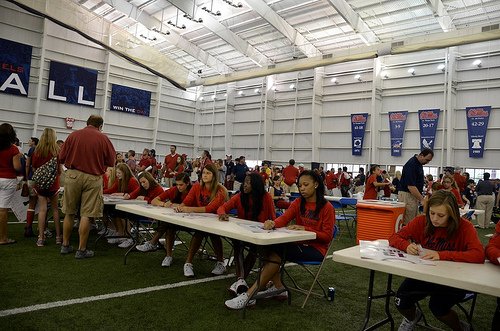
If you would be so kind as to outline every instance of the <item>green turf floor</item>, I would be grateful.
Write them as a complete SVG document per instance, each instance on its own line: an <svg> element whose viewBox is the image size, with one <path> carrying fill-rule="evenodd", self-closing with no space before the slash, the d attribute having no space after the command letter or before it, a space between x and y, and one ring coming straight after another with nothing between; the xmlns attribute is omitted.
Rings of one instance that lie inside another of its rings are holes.
<svg viewBox="0 0 500 331"><path fill-rule="evenodd" d="M239 312L227 310L223 302L230 297L226 289L235 278L214 280L209 276L214 262L197 257L195 264L196 280L209 278L207 282L115 298L71 305L0 317L0 330L240 330L357 330L361 327L365 309L369 270L362 269L328 261L320 278L322 283L336 288L335 301L331 302L311 296L305 308L300 309L304 295L293 292L291 305L271 300L262 300L242 318ZM74 255L61 256L54 239L50 239L46 247L36 247L34 239L26 239L22 237L23 224L9 224L9 237L19 240L17 244L0 246L0 313L4 310L54 302L177 283L186 281L182 271L186 251L179 248L174 251L174 264L169 268L160 268L164 253L160 251L145 253L135 252L129 255L127 266L123 264L124 250L100 241L97 246L95 259L75 260ZM495 298L479 294L474 319L475 330L489 330L492 316L496 303ZM334 245L334 250L352 246L356 241L342 230ZM377 274L375 290L382 293L385 282L385 274ZM383 317L383 302L373 306L373 319ZM305 280L303 271L296 267L287 268L298 280ZM494 230L478 230L484 244L488 240L484 235ZM397 327L402 319L391 304ZM442 326L427 312L426 316L435 326ZM73 244L77 245L77 233L75 229L72 240ZM394 289L401 282L401 278L395 276ZM94 242L96 234L92 232L90 242ZM227 273L235 272L231 267ZM390 330L387 326L380 330Z"/></svg>

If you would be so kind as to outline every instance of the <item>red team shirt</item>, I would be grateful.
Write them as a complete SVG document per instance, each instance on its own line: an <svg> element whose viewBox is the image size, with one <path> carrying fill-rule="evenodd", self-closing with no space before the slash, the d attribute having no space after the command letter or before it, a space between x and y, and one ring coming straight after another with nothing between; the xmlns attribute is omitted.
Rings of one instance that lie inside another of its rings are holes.
<svg viewBox="0 0 500 331"><path fill-rule="evenodd" d="M288 166L284 168L282 173L283 175L285 184L289 186L293 185L296 182L299 175L299 170L293 166L292 165L288 165Z"/></svg>
<svg viewBox="0 0 500 331"><path fill-rule="evenodd" d="M304 216L300 212L300 203L302 199L299 198L294 201L282 216L278 217L275 221L275 225L277 228L286 226L292 219L295 219L297 225L301 225L304 226L306 231L311 231L316 233L316 240L305 242L319 251L324 256L327 252L328 246L333 237L333 229L335 222L335 212L333 207L330 203L326 203L321 210L317 218L313 215L316 207L316 203L306 203Z"/></svg>
<svg viewBox="0 0 500 331"><path fill-rule="evenodd" d="M179 192L178 188L175 186L165 191L158 196L159 199L164 202L168 201L179 204L183 202L184 198L185 199L189 192L188 190L184 191L178 198L178 192Z"/></svg>
<svg viewBox="0 0 500 331"><path fill-rule="evenodd" d="M186 197L183 202L184 205L192 207L206 207L205 213L216 213L217 209L224 204L226 197L226 193L224 189L219 185L217 191L215 198L211 201L210 200L211 192L203 186L203 189L198 181L192 187L190 191Z"/></svg>
<svg viewBox="0 0 500 331"><path fill-rule="evenodd" d="M163 193L163 188L159 185L157 185L157 186L146 191L146 195L144 196L144 200L149 204L150 204L152 200L158 196ZM130 199L135 199L140 195L141 191L141 187L139 185L139 187L129 194L130 195Z"/></svg>
<svg viewBox="0 0 500 331"><path fill-rule="evenodd" d="M462 218L460 220L459 228L452 238L447 238L447 228L441 227L435 229L433 234L429 236L425 236L426 215L422 215L415 217L411 222L389 238L389 245L406 252L411 240L427 249L438 251L440 260L446 260L459 262L480 263L484 263L484 250L472 223Z"/></svg>
<svg viewBox="0 0 500 331"><path fill-rule="evenodd" d="M253 203L251 197L249 200L249 210L248 214L245 214L245 211L241 202L241 193L238 193L232 197L232 198L217 209L217 214L222 215L226 214L233 209L237 209L238 213L238 218L242 219L251 220ZM262 209L258 217L258 221L263 223L267 220L273 220L276 218L275 209L274 205L273 200L270 194L266 192L263 198L262 205Z"/></svg>
<svg viewBox="0 0 500 331"><path fill-rule="evenodd" d="M126 189L125 192L119 192L118 187L119 189L119 184L120 180L116 179L112 186L107 189L103 191L103 194L122 193L131 193L140 187L139 183L135 177L131 177L129 181Z"/></svg>
<svg viewBox="0 0 500 331"><path fill-rule="evenodd" d="M365 186L365 192L363 198L363 200L370 199L377 199L377 189L374 184L375 183L377 182L377 178L376 174L373 174L369 176Z"/></svg>

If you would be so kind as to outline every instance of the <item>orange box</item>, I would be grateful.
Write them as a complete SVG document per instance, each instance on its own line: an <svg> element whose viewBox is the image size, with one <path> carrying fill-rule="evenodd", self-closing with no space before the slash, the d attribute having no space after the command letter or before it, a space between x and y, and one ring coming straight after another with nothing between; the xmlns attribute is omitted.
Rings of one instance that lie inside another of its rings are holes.
<svg viewBox="0 0 500 331"><path fill-rule="evenodd" d="M392 234L396 232L404 225L403 218L405 207L405 203L389 201L375 200L361 200L356 204L357 212L357 242L359 245L359 240L367 240L371 241L379 239L388 239Z"/></svg>

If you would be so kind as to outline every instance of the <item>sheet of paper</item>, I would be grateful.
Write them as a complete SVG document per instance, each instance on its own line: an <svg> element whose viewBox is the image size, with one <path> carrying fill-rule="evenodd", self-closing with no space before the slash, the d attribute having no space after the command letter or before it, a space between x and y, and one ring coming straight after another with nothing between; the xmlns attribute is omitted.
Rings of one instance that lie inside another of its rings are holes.
<svg viewBox="0 0 500 331"><path fill-rule="evenodd" d="M384 261L390 261L404 263L408 263L430 265L435 265L437 264L433 261L421 259L419 256L408 254L402 251L395 248L389 246L387 240L381 240L377 241L360 241L360 248L361 258L372 259ZM425 254L425 248L421 251Z"/></svg>

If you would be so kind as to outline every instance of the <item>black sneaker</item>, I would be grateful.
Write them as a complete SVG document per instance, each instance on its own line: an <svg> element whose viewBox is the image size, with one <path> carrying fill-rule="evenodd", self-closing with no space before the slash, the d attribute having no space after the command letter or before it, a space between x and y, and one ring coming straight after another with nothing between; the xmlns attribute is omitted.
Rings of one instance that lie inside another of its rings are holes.
<svg viewBox="0 0 500 331"><path fill-rule="evenodd" d="M86 250L77 250L75 256L76 259L81 259L90 258L94 257L94 252L90 250L84 249Z"/></svg>
<svg viewBox="0 0 500 331"><path fill-rule="evenodd" d="M67 246L61 245L60 255L61 254L63 255L68 254L73 252L73 247L69 245Z"/></svg>

